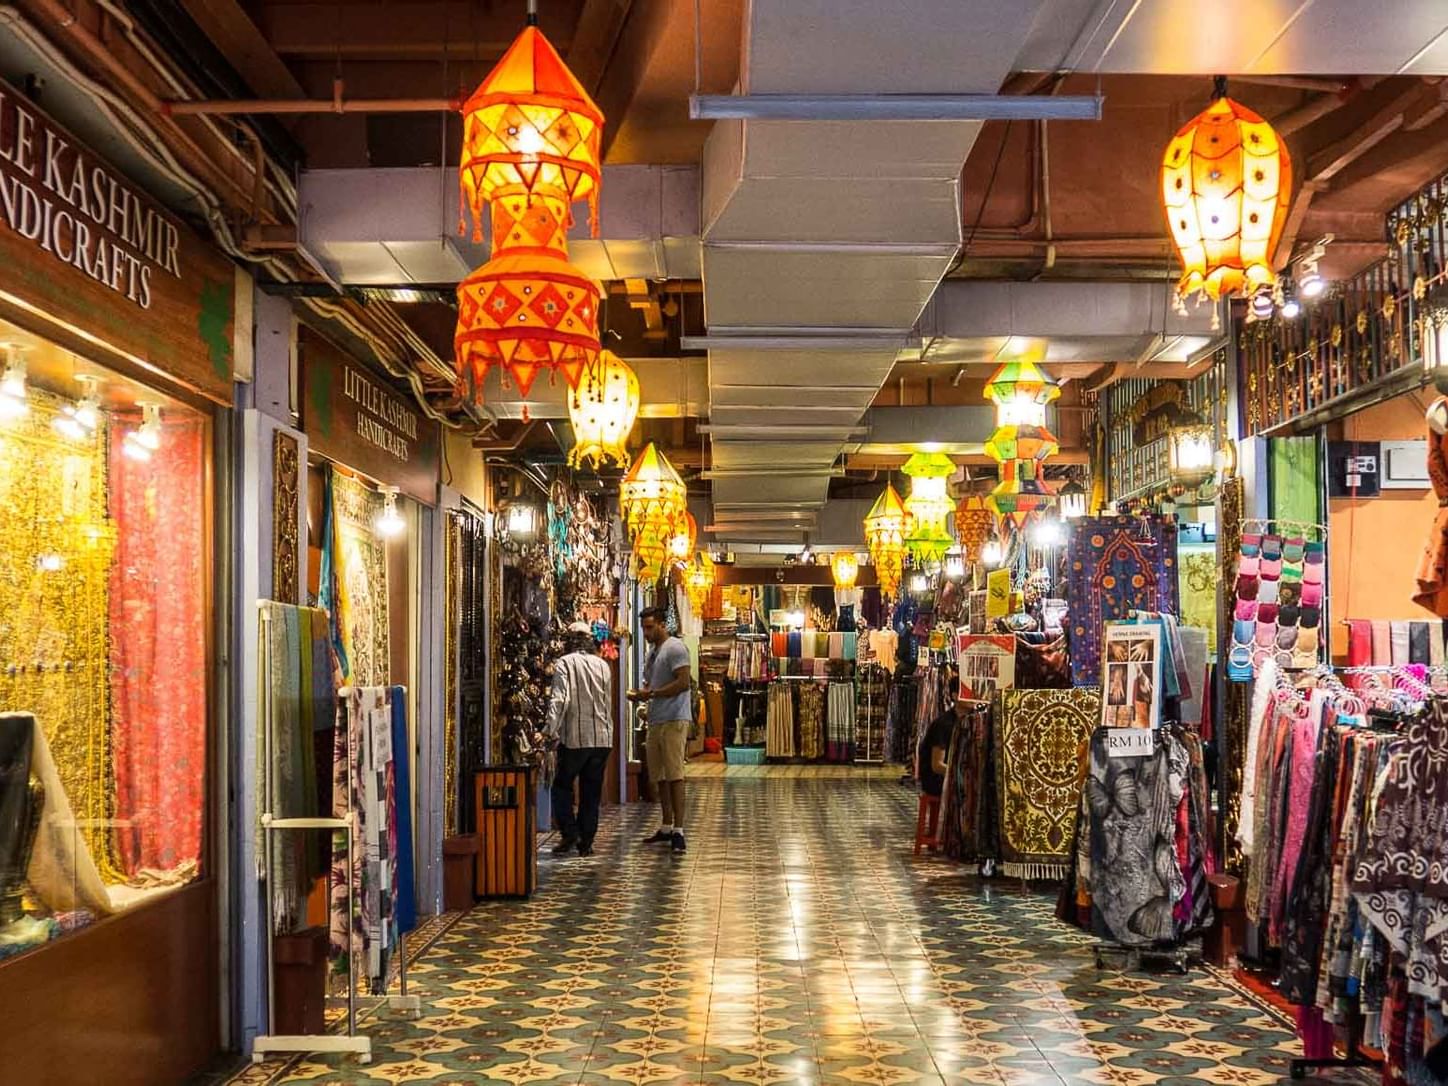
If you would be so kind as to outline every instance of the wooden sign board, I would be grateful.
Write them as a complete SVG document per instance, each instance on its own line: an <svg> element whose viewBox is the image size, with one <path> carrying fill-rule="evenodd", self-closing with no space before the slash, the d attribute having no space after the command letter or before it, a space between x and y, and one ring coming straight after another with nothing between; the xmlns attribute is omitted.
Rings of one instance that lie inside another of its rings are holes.
<svg viewBox="0 0 1448 1086"><path fill-rule="evenodd" d="M0 294L99 340L140 365L216 402L232 403L235 270L230 262L11 87L0 80L0 268Z"/></svg>
<svg viewBox="0 0 1448 1086"><path fill-rule="evenodd" d="M391 379L350 356L313 331L303 330L300 338L302 424L312 450L432 506L437 502L441 443L440 424L424 415L409 393L396 387Z"/></svg>

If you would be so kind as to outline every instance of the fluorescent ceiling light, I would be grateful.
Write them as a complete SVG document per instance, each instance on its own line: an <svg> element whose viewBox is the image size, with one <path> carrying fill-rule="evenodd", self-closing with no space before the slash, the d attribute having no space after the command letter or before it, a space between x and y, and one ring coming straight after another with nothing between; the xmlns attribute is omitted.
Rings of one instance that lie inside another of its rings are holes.
<svg viewBox="0 0 1448 1086"><path fill-rule="evenodd" d="M691 95L689 116L696 120L745 119L799 121L901 121L1100 120L1104 98L1100 96L1039 96L960 94L761 94L753 95Z"/></svg>

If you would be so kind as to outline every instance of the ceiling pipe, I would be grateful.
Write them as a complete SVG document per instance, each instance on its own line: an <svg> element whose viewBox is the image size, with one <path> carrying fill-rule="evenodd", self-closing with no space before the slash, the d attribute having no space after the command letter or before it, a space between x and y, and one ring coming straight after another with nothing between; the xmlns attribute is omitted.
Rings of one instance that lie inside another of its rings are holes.
<svg viewBox="0 0 1448 1086"><path fill-rule="evenodd" d="M224 100L167 100L160 103L160 112L166 116L193 115L293 114L342 114L440 112L459 112L463 106L461 97L443 98L345 99L344 82L341 78L333 80L333 95L331 99L246 99Z"/></svg>
<svg viewBox="0 0 1448 1086"><path fill-rule="evenodd" d="M1049 97L989 94L780 94L704 95L690 95L690 118L696 120L873 121L912 121L1079 120L1100 121L1104 98L1095 95Z"/></svg>

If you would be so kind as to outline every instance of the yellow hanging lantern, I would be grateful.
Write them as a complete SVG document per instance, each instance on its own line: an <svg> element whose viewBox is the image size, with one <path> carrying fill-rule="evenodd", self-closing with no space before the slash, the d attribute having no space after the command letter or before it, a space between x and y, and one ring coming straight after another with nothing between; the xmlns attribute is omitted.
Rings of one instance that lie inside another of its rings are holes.
<svg viewBox="0 0 1448 1086"><path fill-rule="evenodd" d="M911 526L911 517L893 486L887 485L886 491L881 494L864 521L865 535L882 594L892 597L897 593L903 569L906 536Z"/></svg>
<svg viewBox="0 0 1448 1086"><path fill-rule="evenodd" d="M636 535L631 544L639 581L644 582L656 582L661 575L669 558L669 539L654 525L650 524Z"/></svg>
<svg viewBox="0 0 1448 1086"><path fill-rule="evenodd" d="M916 452L908 459L900 470L912 479L910 493L903 503L911 518L912 526L905 537L905 544L911 556L922 562L939 562L953 542L946 523L955 506L947 495L947 480L955 470L955 464L945 454Z"/></svg>
<svg viewBox="0 0 1448 1086"><path fill-rule="evenodd" d="M586 459L596 468L608 460L622 467L629 462L625 444L634 426L640 406L640 387L634 371L611 351L604 350L596 361L586 366L578 384L568 392L568 411L574 435L574 445L569 455L569 466L581 467Z"/></svg>
<svg viewBox="0 0 1448 1086"><path fill-rule="evenodd" d="M845 590L852 589L856 586L859 564L856 555L850 551L836 551L831 558L831 568L835 589Z"/></svg>
<svg viewBox="0 0 1448 1086"><path fill-rule="evenodd" d="M631 466L620 486L620 509L632 538L648 527L661 541L665 540L680 512L685 509L687 493L685 485L665 456L651 441Z"/></svg>
<svg viewBox="0 0 1448 1086"><path fill-rule="evenodd" d="M716 577L715 565L711 557L705 551L699 551L684 573L684 587L691 606L696 615L700 615L708 601L708 597L714 586Z"/></svg>
<svg viewBox="0 0 1448 1086"><path fill-rule="evenodd" d="M1291 164L1287 148L1270 124L1257 114L1225 96L1224 82L1219 82L1213 104L1181 128L1165 149L1161 171L1163 206L1174 243L1184 268L1177 290L1181 297L1199 291L1214 299L1235 294L1251 294L1276 282L1272 261L1286 218L1291 191Z"/></svg>

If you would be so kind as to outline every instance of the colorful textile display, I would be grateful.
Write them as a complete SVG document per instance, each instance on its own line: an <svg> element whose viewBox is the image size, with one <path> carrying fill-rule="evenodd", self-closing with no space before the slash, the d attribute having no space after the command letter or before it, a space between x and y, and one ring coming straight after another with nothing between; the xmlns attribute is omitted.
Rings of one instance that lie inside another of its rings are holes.
<svg viewBox="0 0 1448 1086"><path fill-rule="evenodd" d="M880 763L886 760L886 740L891 680L889 670L878 665L872 664L861 667L856 680L856 761L868 763Z"/></svg>
<svg viewBox="0 0 1448 1086"><path fill-rule="evenodd" d="M995 760L1002 872L1012 878L1059 879L1065 874L1079 794L1079 769L1081 754L1100 717L1100 693L1098 689L1077 687L1069 690L1001 690L995 703Z"/></svg>
<svg viewBox="0 0 1448 1086"><path fill-rule="evenodd" d="M766 757L791 757L795 756L793 697L789 681L780 681L771 684L768 688L766 729Z"/></svg>
<svg viewBox="0 0 1448 1086"><path fill-rule="evenodd" d="M825 748L825 687L817 683L801 683L798 693L799 707L799 753L804 759L816 760L823 757Z"/></svg>
<svg viewBox="0 0 1448 1086"><path fill-rule="evenodd" d="M110 607L108 597L115 528L107 516L106 426L79 441L61 440L51 426L68 401L31 387L26 394L29 412L0 428L0 507L5 510L0 566L0 661L0 709L32 712L45 734L63 792L82 828L79 836L106 882L125 881L113 836L115 773L108 684Z"/></svg>
<svg viewBox="0 0 1448 1086"><path fill-rule="evenodd" d="M1235 599L1227 664L1227 678L1237 682L1248 682L1270 657L1281 668L1309 668L1319 663L1326 649L1326 639L1320 635L1325 588L1325 542L1296 535L1256 530L1241 532L1235 578ZM1248 525L1260 529L1264 522Z"/></svg>
<svg viewBox="0 0 1448 1086"><path fill-rule="evenodd" d="M200 857L205 792L207 703L205 563L198 558L205 553L204 424L198 418L174 417L163 422L160 450L147 461L125 455L122 427L109 427L110 512L115 522L115 555L109 583L111 710L114 748L116 843L121 868L129 878L149 882L183 881L195 875Z"/></svg>
<svg viewBox="0 0 1448 1086"><path fill-rule="evenodd" d="M1217 592L1218 578L1217 555L1215 546L1185 545L1179 547L1178 556L1179 567L1180 619L1184 626L1198 627L1206 630L1210 642L1214 647L1217 642L1217 625L1218 605Z"/></svg>
<svg viewBox="0 0 1448 1086"><path fill-rule="evenodd" d="M390 672L390 630L386 545L376 534L374 524L383 507L383 498L358 481L328 466L326 473L321 579L318 604L330 613L334 646L344 683L366 686L385 686Z"/></svg>
<svg viewBox="0 0 1448 1086"><path fill-rule="evenodd" d="M947 756L948 772L942 794L940 829L942 849L948 857L964 862L978 862L995 859L998 852L995 819L995 779L993 768L991 708L986 703L969 704L960 715Z"/></svg>
<svg viewBox="0 0 1448 1086"><path fill-rule="evenodd" d="M1439 433L1430 425L1427 430L1428 470L1434 493L1438 499L1439 507L1429 528L1416 575L1416 589L1413 602L1441 617L1448 618L1448 433ZM1430 417L1442 412L1448 400L1441 396L1428 408Z"/></svg>
<svg viewBox="0 0 1448 1086"><path fill-rule="evenodd" d="M1250 692L1238 684L1227 682L1222 703L1218 767L1219 805L1221 829L1219 844L1224 870L1234 874L1241 873L1242 857L1236 839L1240 808L1242 779L1246 755ZM1235 573L1242 532L1245 483L1239 476L1224 480L1219 486L1217 509L1217 571L1222 584L1231 584ZM1218 596L1218 639L1210 648L1219 655L1219 666L1225 675L1226 632L1232 628L1234 599L1229 593L1221 592Z"/></svg>
<svg viewBox="0 0 1448 1086"><path fill-rule="evenodd" d="M256 856L271 896L274 931L283 935L305 926L305 904L312 883L324 870L323 858L314 836L304 833L272 833L270 869L265 866L267 842L259 817L265 813L277 818L317 817L321 812L314 759L313 731L319 726L325 728L337 711L330 652L325 652L319 668L316 648L328 646L329 636L326 612L265 600L258 629L258 703L260 708L256 746L257 813Z"/></svg>
<svg viewBox="0 0 1448 1086"><path fill-rule="evenodd" d="M854 760L855 726L855 695L853 682L830 682L828 686L827 702L826 759L832 762L849 762Z"/></svg>
<svg viewBox="0 0 1448 1086"><path fill-rule="evenodd" d="M913 768L915 754L916 706L918 699L916 679L912 676L892 682L889 687L889 705L885 737L886 758L888 762Z"/></svg>
<svg viewBox="0 0 1448 1086"><path fill-rule="evenodd" d="M1070 629L1070 661L1073 684L1078 687L1099 686L1101 675L1101 649L1104 621L1125 619L1133 609L1178 614L1177 553L1177 527L1156 517L1113 516L1069 520L1067 548L1067 597L1071 602Z"/></svg>
<svg viewBox="0 0 1448 1086"><path fill-rule="evenodd" d="M374 995L384 992L390 956L396 941L396 897L395 808L389 803L388 778L393 771L390 690L382 687L351 687L338 709L334 763L333 817L344 818L351 812L355 820L352 869L348 871L345 833L335 835L329 892L331 904L331 951L336 971L355 974ZM349 883L353 893L352 941L347 941L347 904Z"/></svg>
<svg viewBox="0 0 1448 1086"><path fill-rule="evenodd" d="M407 718L406 687L394 685L390 690L392 763L390 769L388 805L396 815L391 824L392 853L395 857L396 928L399 933L409 932L417 926L412 818L410 748Z"/></svg>

